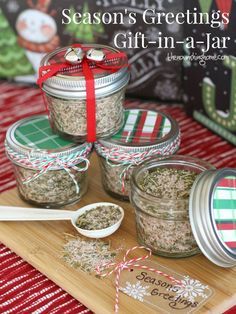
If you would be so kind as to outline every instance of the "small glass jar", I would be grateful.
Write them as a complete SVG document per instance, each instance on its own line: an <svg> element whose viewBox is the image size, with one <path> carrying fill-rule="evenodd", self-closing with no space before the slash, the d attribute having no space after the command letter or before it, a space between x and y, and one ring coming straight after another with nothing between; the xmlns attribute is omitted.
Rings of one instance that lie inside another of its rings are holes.
<svg viewBox="0 0 236 314"><path fill-rule="evenodd" d="M47 79L43 84L42 88L45 94L45 99L50 115L51 124L54 131L64 138L70 139L76 142L82 142L86 141L87 135L87 108L86 103L87 97L85 76L83 73L81 64L73 65L54 76ZM126 87L129 81L130 75L127 65L122 66L124 60L118 61L121 66L117 71L104 69L93 64L90 65L94 78L94 83L96 107L96 137L101 138L108 137L117 132L123 124L123 107ZM66 53L70 47L64 47L56 50L48 54L42 59L41 66L46 66L65 62L65 57ZM104 52L104 55L109 55L109 53L116 53L120 51L107 46L95 45L83 45L82 48L85 53L89 50L94 49ZM104 64L111 65L113 61L107 61L107 63L105 58Z"/></svg>
<svg viewBox="0 0 236 314"><path fill-rule="evenodd" d="M145 162L135 169L132 175L131 184L131 192L130 199L135 209L137 235L139 243L150 248L154 254L169 257L187 257L199 253L200 251L193 235L189 218L189 197L193 183L198 175L202 172L209 169L215 169L212 165L202 160L187 156L175 155L162 160L153 158Z"/></svg>
<svg viewBox="0 0 236 314"><path fill-rule="evenodd" d="M97 141L95 144L95 149L99 156L102 178L103 187L107 193L116 198L123 200L129 200L130 186L130 179L133 169L142 162L152 156L159 156L172 155L178 150L180 143L180 130L176 121L171 117L158 111L139 109L130 109L125 111L125 120L123 125L119 132L114 135L110 138Z"/></svg>
<svg viewBox="0 0 236 314"><path fill-rule="evenodd" d="M9 128L6 135L5 147L7 156L12 162L15 176L19 193L22 199L30 203L42 207L51 208L58 208L65 205L78 202L82 196L86 193L88 185L87 175L87 171L89 164L89 159L92 148L92 144L86 143L79 145L66 140L62 139L57 135L53 134L47 116L43 115L38 115L18 121Z"/></svg>

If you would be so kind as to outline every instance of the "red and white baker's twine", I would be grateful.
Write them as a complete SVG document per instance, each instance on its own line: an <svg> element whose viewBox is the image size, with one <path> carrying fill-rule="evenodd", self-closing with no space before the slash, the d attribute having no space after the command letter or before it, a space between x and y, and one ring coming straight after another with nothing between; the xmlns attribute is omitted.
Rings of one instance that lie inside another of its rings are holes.
<svg viewBox="0 0 236 314"><path fill-rule="evenodd" d="M181 281L174 278L174 277L154 268L139 264L137 262L143 261L151 257L152 253L150 249L142 246L136 246L126 251L122 261L118 263L106 263L98 266L96 269L97 274L101 277L105 277L109 276L114 273L116 274L115 283L116 294L115 299L115 313L118 313L119 307L119 291L120 287L119 284L121 273L124 269L131 269L135 267L141 269L145 269L149 271L153 272L165 277L175 284L182 286L183 285ZM140 257L133 258L129 260L127 260L129 253L137 249L144 249L148 251L148 254L144 256ZM105 273L102 272L107 269L111 269L111 270Z"/></svg>
<svg viewBox="0 0 236 314"><path fill-rule="evenodd" d="M87 170L90 163L87 157L91 150L92 145L89 145L83 150L61 157L55 154L49 154L46 156L41 157L37 156L33 156L32 153L25 154L21 154L12 150L8 145L4 145L6 146L6 152L9 157L12 161L25 167L31 169L36 170L36 173L31 176L27 178L22 178L23 184L27 184L32 181L38 178L45 173L50 170L55 170L64 169L72 179L76 187L76 193L79 194L79 186L74 175L71 171L71 169L79 172L83 172ZM75 166L85 161L85 167L79 167Z"/></svg>
<svg viewBox="0 0 236 314"><path fill-rule="evenodd" d="M102 145L98 142L95 143L95 147L98 153L106 159L107 164L111 167L115 167L126 166L122 172L121 171L120 177L122 188L122 192L125 193L125 181L128 175L129 171L132 166L136 166L142 163L142 162L150 157L159 156L167 156L175 153L180 145L181 135L179 134L177 138L172 142L170 144L158 149L152 149L140 152L130 152L126 150L121 150L120 148L112 147L114 148L109 148ZM116 163L110 163L114 161Z"/></svg>

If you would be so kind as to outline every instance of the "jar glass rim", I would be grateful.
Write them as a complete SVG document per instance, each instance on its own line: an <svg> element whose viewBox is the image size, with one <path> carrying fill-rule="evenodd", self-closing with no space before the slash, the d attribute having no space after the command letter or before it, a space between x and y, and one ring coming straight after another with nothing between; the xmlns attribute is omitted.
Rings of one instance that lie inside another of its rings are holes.
<svg viewBox="0 0 236 314"><path fill-rule="evenodd" d="M201 159L190 156L182 155L172 155L174 156L150 158L142 163L134 169L131 177L131 181L132 187L136 189L136 192L142 194L142 197L145 197L154 201L157 200L169 201L171 200L166 198L155 196L143 190L140 186L138 182L138 178L141 173L146 170L151 169L157 168L159 167L166 168L171 165L181 166L190 168L190 171L195 169L200 171L199 173L206 171L204 170L216 169L213 165L208 162ZM186 199L178 199L175 201L186 201Z"/></svg>

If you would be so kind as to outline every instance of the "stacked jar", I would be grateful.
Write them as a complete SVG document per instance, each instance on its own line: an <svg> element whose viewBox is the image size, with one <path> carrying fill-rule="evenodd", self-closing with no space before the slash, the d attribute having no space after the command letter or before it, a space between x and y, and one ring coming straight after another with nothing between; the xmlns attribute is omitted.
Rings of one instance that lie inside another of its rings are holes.
<svg viewBox="0 0 236 314"><path fill-rule="evenodd" d="M38 83L42 89L44 101L48 111L48 116L35 116L19 121L9 128L5 143L7 155L12 162L20 196L25 200L38 206L51 208L59 207L79 201L87 190L87 172L89 164L89 159L95 138L100 139L112 135L118 131L124 122L123 107L125 91L130 75L127 64L127 57L114 48L100 45L77 45L77 47L66 47L57 49L44 57L41 63Z"/></svg>
<svg viewBox="0 0 236 314"><path fill-rule="evenodd" d="M95 144L95 148L99 156L102 175L102 181L105 191L114 197L124 200L129 200L130 188L130 177L135 167L147 159L155 157L162 157L174 154L178 150L180 143L180 130L176 121L171 117L159 111L139 109L127 109L125 112L125 121L120 131L110 138L106 139L99 139Z"/></svg>
<svg viewBox="0 0 236 314"><path fill-rule="evenodd" d="M82 196L86 193L88 184L87 181L87 172L89 164L89 159L92 149L92 143L85 143L78 145L70 141L62 139L57 135L53 133L46 115L39 115L30 117L19 121L12 125L7 131L5 144L7 157L12 161L18 189L20 196L26 201L35 205L50 208L55 208L78 202Z"/></svg>
<svg viewBox="0 0 236 314"><path fill-rule="evenodd" d="M94 141L100 161L103 185L106 192L119 199L130 200L135 209L137 233L139 243L148 247L157 254L169 257L183 257L197 254L201 250L211 261L220 266L229 267L236 265L236 226L235 222L236 212L236 169L215 170L213 166L201 160L185 156L174 155L180 146L180 130L176 120L160 111L136 109L123 110L125 91L130 76L126 56L114 48L98 45L75 45L71 47L60 48L50 53L43 58L39 72L39 85L42 89L44 99L49 115L34 116L17 122L7 130L5 145L7 155L12 162L20 196L26 201L38 206L55 208L78 202L88 189L87 172Z"/></svg>
<svg viewBox="0 0 236 314"><path fill-rule="evenodd" d="M41 63L41 75L39 81L44 93L47 106L52 127L55 132L63 137L80 143L86 141L88 137L88 123L91 119L95 119L92 122L96 128L96 137L97 139L111 136L119 130L123 123L123 107L125 95L125 90L129 80L130 74L127 65L127 59L115 49L110 47L98 45L83 45L83 48L60 48L50 53L44 57ZM95 107L94 110L95 118L90 111L92 106L91 102L93 99ZM61 65L60 70L54 75L54 69L55 65ZM52 75L49 74L51 69Z"/></svg>

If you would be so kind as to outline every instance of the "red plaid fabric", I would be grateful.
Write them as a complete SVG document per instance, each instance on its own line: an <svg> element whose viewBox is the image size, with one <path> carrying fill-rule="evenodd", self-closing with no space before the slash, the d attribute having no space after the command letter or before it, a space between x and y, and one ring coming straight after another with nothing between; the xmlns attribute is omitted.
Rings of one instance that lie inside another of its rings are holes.
<svg viewBox="0 0 236 314"><path fill-rule="evenodd" d="M54 314L91 313L91 311L81 304L43 275L3 245L0 245L0 313L8 314L50 313ZM137 100L128 100L126 106L130 108L141 108L158 109L173 116L179 122L182 134L182 142L179 154L183 154L190 155L204 159L212 163L217 167L236 167L236 148L194 121L186 115L182 107L177 105L168 106L159 104L152 102L145 102ZM6 157L4 151L4 141L7 128L13 123L18 120L33 114L37 114L45 112L45 110L40 91L36 88L2 82L0 86L0 193L15 186L15 182L10 163ZM226 314L236 313L235 308Z"/></svg>

